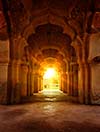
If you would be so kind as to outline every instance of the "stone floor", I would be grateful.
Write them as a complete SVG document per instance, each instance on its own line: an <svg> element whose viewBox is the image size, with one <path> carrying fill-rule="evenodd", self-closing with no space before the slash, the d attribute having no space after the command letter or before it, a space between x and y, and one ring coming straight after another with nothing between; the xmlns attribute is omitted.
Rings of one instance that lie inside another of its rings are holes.
<svg viewBox="0 0 100 132"><path fill-rule="evenodd" d="M17 105L7 106L0 106L0 132L100 132L100 106L96 106L82 105L65 102L33 102L35 103Z"/></svg>
<svg viewBox="0 0 100 132"><path fill-rule="evenodd" d="M62 91L58 90L45 90L41 91L39 93L35 93L31 96L30 97L26 97L22 98L22 103L25 102L23 103L32 102L60 102L65 101L70 102L68 101L72 102L76 102L74 103L78 102L78 98L76 97L72 97L67 95L67 93L63 93Z"/></svg>
<svg viewBox="0 0 100 132"><path fill-rule="evenodd" d="M0 132L100 132L100 106L88 105L83 105L75 103L70 103L66 100L58 101L55 99L55 94L54 92L54 96L50 93L45 96L45 97L49 99L50 98L50 100L46 101L44 100L40 101L36 102L34 101L30 103L13 105L7 105L9 106L4 105L0 105ZM40 96L41 94L38 94L39 97ZM42 95L43 96L43 100L44 98L44 96ZM58 100L60 98L59 96ZM53 100L51 100L52 97Z"/></svg>

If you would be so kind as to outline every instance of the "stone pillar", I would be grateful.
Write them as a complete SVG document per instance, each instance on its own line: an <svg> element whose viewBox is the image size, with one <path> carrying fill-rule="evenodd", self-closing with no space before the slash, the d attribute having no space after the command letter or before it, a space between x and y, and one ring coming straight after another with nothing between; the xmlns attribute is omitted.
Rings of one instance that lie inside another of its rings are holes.
<svg viewBox="0 0 100 132"><path fill-rule="evenodd" d="M10 46L9 39L2 39L2 37L0 37L0 104L7 104L8 100L7 96L8 98L7 91L8 77L8 70L9 56L9 50ZM3 29L0 29L0 33L1 31ZM1 11L0 13L2 13Z"/></svg>
<svg viewBox="0 0 100 132"><path fill-rule="evenodd" d="M66 93L67 93L67 74L66 73L62 73L61 76L61 90Z"/></svg>
<svg viewBox="0 0 100 132"><path fill-rule="evenodd" d="M8 72L8 63L6 63L2 62L1 64L0 62L0 104L6 104L7 102L7 86Z"/></svg>
<svg viewBox="0 0 100 132"><path fill-rule="evenodd" d="M41 92L43 89L43 76L41 76Z"/></svg>
<svg viewBox="0 0 100 132"><path fill-rule="evenodd" d="M79 97L79 101L80 103L84 103L85 98L84 94L85 95L84 91L85 92L84 90L85 86L84 84L86 83L84 83L85 77L84 65L82 64L80 64L79 67L78 80L78 89Z"/></svg>
<svg viewBox="0 0 100 132"><path fill-rule="evenodd" d="M70 85L70 75L71 77L70 73L71 75L70 70L70 64L68 63L67 76L67 94L70 95L71 94Z"/></svg>
<svg viewBox="0 0 100 132"><path fill-rule="evenodd" d="M69 96L70 94L70 84L69 86L70 82L70 74L68 70L67 77L67 92Z"/></svg>
<svg viewBox="0 0 100 132"><path fill-rule="evenodd" d="M70 68L68 72L68 86L69 84L68 89L68 95L70 95L71 97L72 93L72 78L73 80L72 76L73 78L72 65L70 65Z"/></svg>
<svg viewBox="0 0 100 132"><path fill-rule="evenodd" d="M38 88L39 86L38 91L41 91L41 76L39 74L38 79Z"/></svg>
<svg viewBox="0 0 100 132"><path fill-rule="evenodd" d="M31 68L30 73L30 94L32 97L33 94L34 89L33 91L34 88L33 77L33 72Z"/></svg>
<svg viewBox="0 0 100 132"><path fill-rule="evenodd" d="M43 79L41 75L39 75L39 91L43 90Z"/></svg>
<svg viewBox="0 0 100 132"><path fill-rule="evenodd" d="M79 65L75 64L73 66L73 96L78 96L78 66Z"/></svg>
<svg viewBox="0 0 100 132"><path fill-rule="evenodd" d="M90 71L91 73L90 69L90 65L87 63L85 63L84 65L85 71L84 69L85 73L85 85L84 83L85 87L85 104L91 104L91 76L89 75L91 75Z"/></svg>
<svg viewBox="0 0 100 132"><path fill-rule="evenodd" d="M70 95L73 96L73 71L71 71L70 76Z"/></svg>
<svg viewBox="0 0 100 132"><path fill-rule="evenodd" d="M31 69L28 65L28 67L27 80L27 95L30 96L31 94Z"/></svg>
<svg viewBox="0 0 100 132"><path fill-rule="evenodd" d="M11 67L13 67L11 62L9 62L8 67L8 75L7 88L7 104L9 104L13 103L12 100L12 95L13 85L13 81L12 70L13 68Z"/></svg>
<svg viewBox="0 0 100 132"><path fill-rule="evenodd" d="M65 73L63 73L63 92L66 93L67 93L67 74Z"/></svg>
<svg viewBox="0 0 100 132"><path fill-rule="evenodd" d="M61 73L60 79L61 77L60 82L60 90L63 91L63 77Z"/></svg>
<svg viewBox="0 0 100 132"><path fill-rule="evenodd" d="M20 60L13 60L9 63L8 68L8 88L7 91L8 95L7 99L8 97L8 102L11 103L19 103L20 101L20 95L21 85L19 77L20 69Z"/></svg>
<svg viewBox="0 0 100 132"><path fill-rule="evenodd" d="M26 64L22 64L21 67L21 76L20 74L21 80L21 95L22 97L27 96L27 92L28 90L27 91L28 84L27 80L28 82L28 77L27 79L28 75L28 66Z"/></svg>
<svg viewBox="0 0 100 132"><path fill-rule="evenodd" d="M68 75L69 74L65 73L65 93L68 93L68 88L67 85L68 87L67 83Z"/></svg>
<svg viewBox="0 0 100 132"><path fill-rule="evenodd" d="M88 62L89 46L88 48L89 44L89 37L90 35L86 33L85 35L84 33L84 37L83 41L78 35L76 38L72 43L71 45L75 48L77 59L78 64L79 64L78 79L78 89L79 101L80 103L84 103L86 104L90 103L90 95L91 91L90 88L91 90L90 81L91 81L90 78L90 67L88 63Z"/></svg>
<svg viewBox="0 0 100 132"><path fill-rule="evenodd" d="M16 61L13 67L14 73L14 89L15 87L14 91L15 89L14 96L14 102L16 103L20 102L20 97L21 97L20 93L21 87L19 77L20 63L18 60L17 63Z"/></svg>
<svg viewBox="0 0 100 132"><path fill-rule="evenodd" d="M79 37L78 35L77 38L73 41L71 45L75 48L77 59L77 63L79 64L78 79L78 99L80 103L86 103L84 102L85 98L85 95L84 97L85 93L84 90L85 86L84 83L85 85L84 81L85 77L85 72L83 62L84 55L82 54L84 54L83 49L83 44L84 46L83 42Z"/></svg>
<svg viewBox="0 0 100 132"><path fill-rule="evenodd" d="M85 63L83 64L80 65L80 69L79 73L80 71L79 80L80 84L79 85L79 101L82 103L89 104L90 102L90 93L91 95L90 88L91 88L90 85L90 69L89 64Z"/></svg>
<svg viewBox="0 0 100 132"><path fill-rule="evenodd" d="M30 75L30 95L33 95L34 91L34 73L32 69L31 68Z"/></svg>
<svg viewBox="0 0 100 132"><path fill-rule="evenodd" d="M39 77L38 73L35 73L34 76L34 80L33 78L34 84L34 93L38 93L39 89Z"/></svg>
<svg viewBox="0 0 100 132"><path fill-rule="evenodd" d="M68 83L67 81L68 85L68 94L71 96L77 96L78 90L78 70L77 72L78 68L77 70L77 64L73 63L70 65L70 68L68 72Z"/></svg>

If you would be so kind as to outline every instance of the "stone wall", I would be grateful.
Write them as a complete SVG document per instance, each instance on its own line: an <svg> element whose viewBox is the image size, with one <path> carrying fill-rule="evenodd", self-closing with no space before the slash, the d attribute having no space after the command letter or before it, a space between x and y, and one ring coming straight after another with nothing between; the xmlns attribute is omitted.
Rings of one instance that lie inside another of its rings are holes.
<svg viewBox="0 0 100 132"><path fill-rule="evenodd" d="M100 104L100 60L96 60L95 58L100 58L100 33L95 33L97 34L92 34L90 38L89 53L89 58L91 69L91 98L92 104Z"/></svg>
<svg viewBox="0 0 100 132"><path fill-rule="evenodd" d="M100 64L96 64L98 65L93 65L91 69L91 82L92 92L92 96L91 94L92 98L92 103L95 104L93 103L98 104L100 104Z"/></svg>
<svg viewBox="0 0 100 132"><path fill-rule="evenodd" d="M0 39L0 103L6 103L7 88L7 79L8 77L7 78L8 74L8 68L9 54L9 41L1 41Z"/></svg>
<svg viewBox="0 0 100 132"><path fill-rule="evenodd" d="M95 33L97 34L92 34L90 38L89 51L89 59L90 61L97 56L100 56L100 33Z"/></svg>

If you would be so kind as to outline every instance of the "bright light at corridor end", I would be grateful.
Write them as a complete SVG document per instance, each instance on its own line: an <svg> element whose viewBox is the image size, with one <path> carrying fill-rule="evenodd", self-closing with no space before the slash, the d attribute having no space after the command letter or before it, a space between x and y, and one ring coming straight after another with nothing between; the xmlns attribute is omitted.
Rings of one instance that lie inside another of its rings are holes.
<svg viewBox="0 0 100 132"><path fill-rule="evenodd" d="M48 68L46 72L45 73L43 78L45 79L49 79L55 77L56 75L56 70L53 68Z"/></svg>
<svg viewBox="0 0 100 132"><path fill-rule="evenodd" d="M55 90L59 90L59 85L60 87L59 81L60 83L59 78L60 80L59 76L59 72L55 70L57 69L50 67L46 69L44 73L43 80L43 91L49 91L47 92L51 91L50 92Z"/></svg>

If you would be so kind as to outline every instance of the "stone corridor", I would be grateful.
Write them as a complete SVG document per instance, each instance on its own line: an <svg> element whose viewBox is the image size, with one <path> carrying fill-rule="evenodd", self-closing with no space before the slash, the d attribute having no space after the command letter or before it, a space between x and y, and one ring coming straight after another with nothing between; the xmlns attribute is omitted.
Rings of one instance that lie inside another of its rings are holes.
<svg viewBox="0 0 100 132"><path fill-rule="evenodd" d="M76 97L69 96L67 93L63 93L62 91L58 90L43 90L38 93L35 93L31 96L29 98L29 96L21 98L21 103L27 103L32 102L30 103L35 102L63 102L61 101L73 102L78 103L77 95Z"/></svg>
<svg viewBox="0 0 100 132"><path fill-rule="evenodd" d="M0 132L100 132L100 107L98 106L82 105L73 103L63 102L35 102L33 103L29 103L25 104L5 106L6 105L0 105Z"/></svg>
<svg viewBox="0 0 100 132"><path fill-rule="evenodd" d="M58 88L65 94L66 93L72 98L77 98L78 102L82 104L100 104L100 1L98 0L0 0L0 104L16 104L21 102L23 98L31 98L32 95L40 92L44 89L52 86ZM51 69L56 73L48 79L48 75L45 78L46 72Z"/></svg>
<svg viewBox="0 0 100 132"><path fill-rule="evenodd" d="M0 132L100 132L100 0L0 0ZM49 90L59 90L55 92L43 92L48 89Z"/></svg>

